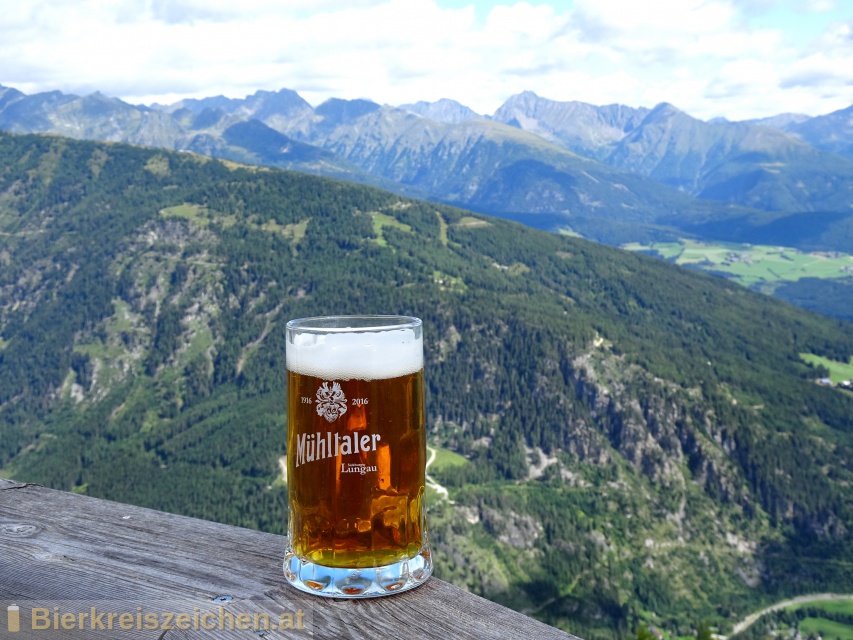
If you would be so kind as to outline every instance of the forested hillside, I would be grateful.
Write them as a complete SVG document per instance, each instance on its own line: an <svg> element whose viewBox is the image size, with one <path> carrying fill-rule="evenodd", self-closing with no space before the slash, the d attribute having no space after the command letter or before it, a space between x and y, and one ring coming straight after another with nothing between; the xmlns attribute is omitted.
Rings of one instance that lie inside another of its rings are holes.
<svg viewBox="0 0 853 640"><path fill-rule="evenodd" d="M293 317L349 313L407 313L425 319L430 446L462 454L431 472L449 491L450 502L435 496L429 516L439 576L589 639L625 636L642 621L684 635L702 618L726 628L741 612L780 595L853 588L853 394L814 384L824 372L806 365L799 354L810 353L846 363L853 354L853 324L819 317L729 283L647 257L349 183L282 171L245 167L189 154L41 136L0 134L0 469L3 475L87 494L277 532L286 530L286 490L278 464L285 451L284 322Z"/></svg>

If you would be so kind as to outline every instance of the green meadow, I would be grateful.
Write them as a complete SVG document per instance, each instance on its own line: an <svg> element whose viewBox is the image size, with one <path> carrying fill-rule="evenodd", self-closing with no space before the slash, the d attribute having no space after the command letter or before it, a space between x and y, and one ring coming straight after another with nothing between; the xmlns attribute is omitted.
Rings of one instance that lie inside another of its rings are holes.
<svg viewBox="0 0 853 640"><path fill-rule="evenodd" d="M830 613L837 613L853 615L853 596L851 596L846 599L830 600L821 600L813 601L790 608L793 610L804 607L818 607Z"/></svg>
<svg viewBox="0 0 853 640"><path fill-rule="evenodd" d="M837 620L833 620L822 617L809 617L802 620L799 624L801 634L819 635L826 640L832 640L836 638L843 640L853 640L853 625ZM853 597L847 599L831 600L821 600L811 601L787 608L788 611L794 611L798 609L819 609L826 612L829 617L837 617L839 613L844 616L853 616Z"/></svg>
<svg viewBox="0 0 853 640"><path fill-rule="evenodd" d="M666 242L646 244L632 243L622 245L625 249L651 253L680 265L697 267L706 270L729 275L734 280L747 287L758 289L770 293L777 284L796 281L805 278L833 279L853 276L853 256L837 252L803 252L795 249L775 246L728 243L709 243L690 240L682 240L678 242Z"/></svg>
<svg viewBox="0 0 853 640"><path fill-rule="evenodd" d="M831 360L827 358L807 353L801 353L800 356L803 360L813 365L826 367L830 372L830 379L836 384L845 380L853 380L853 358L846 364L842 362ZM850 608L853 609L853 604Z"/></svg>
<svg viewBox="0 0 853 640"><path fill-rule="evenodd" d="M450 466L459 466L467 464L469 461L463 456L444 448L438 447L434 447L436 454L435 460L430 467L430 471L435 471L443 469Z"/></svg>
<svg viewBox="0 0 853 640"><path fill-rule="evenodd" d="M822 618L807 618L800 622L799 628L801 633L811 635L819 635L826 640L831 640L837 638L841 640L853 640L853 627L842 623Z"/></svg>

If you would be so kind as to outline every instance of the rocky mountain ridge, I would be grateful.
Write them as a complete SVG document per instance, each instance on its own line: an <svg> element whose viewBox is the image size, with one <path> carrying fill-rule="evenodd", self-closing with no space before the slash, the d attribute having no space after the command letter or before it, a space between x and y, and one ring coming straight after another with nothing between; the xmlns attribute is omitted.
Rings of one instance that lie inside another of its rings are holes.
<svg viewBox="0 0 853 640"><path fill-rule="evenodd" d="M495 118L542 135L582 154L594 157L609 165L650 177L702 199L723 201L768 211L844 211L853 197L853 163L828 152L842 150L853 141L853 132L837 126L844 118L844 112L798 122L788 122L783 129L747 122L704 122L691 117L670 104L662 103L651 109L632 109L618 105L599 107L573 102L553 102L528 92L513 97L495 114ZM825 141L820 144L818 134L803 135L818 128L833 130L838 140L833 147Z"/></svg>
<svg viewBox="0 0 853 640"><path fill-rule="evenodd" d="M524 219L534 226L571 228L606 242L625 241L611 226L585 223L605 211L632 226L637 237L655 228L683 234L698 210L722 220L732 212L721 203L777 212L830 211L848 212L853 193L853 161L821 149L844 150L851 133L837 126L836 141L809 146L821 136L807 131L842 121L845 112L808 120L784 120L792 133L755 123L700 122L667 103L648 108L551 101L527 91L512 97L491 116L481 116L451 100L394 107L365 100L331 99L314 108L292 90L260 91L243 99L219 97L183 100L172 105L133 106L97 93L81 97L52 92L29 96L6 87L0 90L0 128L15 132L51 132L78 138L111 140L198 152L240 161L294 169L373 184L406 193ZM269 132L253 124L250 147L230 127L249 121L262 122ZM291 141L323 150L310 150Z"/></svg>

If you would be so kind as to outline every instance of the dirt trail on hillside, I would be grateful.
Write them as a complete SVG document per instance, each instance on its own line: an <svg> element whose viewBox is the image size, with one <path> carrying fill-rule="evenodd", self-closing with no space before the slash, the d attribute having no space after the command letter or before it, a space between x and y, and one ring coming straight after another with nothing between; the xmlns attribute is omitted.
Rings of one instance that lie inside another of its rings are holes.
<svg viewBox="0 0 853 640"><path fill-rule="evenodd" d="M428 473L425 477L427 486L434 490L445 500L446 500L452 504L454 502L449 499L449 492L445 487L437 483ZM427 447L430 455L425 467L427 471L436 458L436 450L431 447Z"/></svg>
<svg viewBox="0 0 853 640"><path fill-rule="evenodd" d="M853 600L853 595L835 594L814 594L796 597L776 603L762 610L749 615L740 622L734 625L732 635L742 632L753 624L763 615L791 606L811 602L829 600Z"/></svg>

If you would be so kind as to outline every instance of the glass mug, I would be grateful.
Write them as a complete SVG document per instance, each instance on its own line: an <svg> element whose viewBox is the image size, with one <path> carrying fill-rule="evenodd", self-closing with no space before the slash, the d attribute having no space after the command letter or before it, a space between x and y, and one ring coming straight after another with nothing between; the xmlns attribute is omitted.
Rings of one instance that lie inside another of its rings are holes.
<svg viewBox="0 0 853 640"><path fill-rule="evenodd" d="M425 467L426 455L422 323L418 318L399 316L334 316L292 320L286 324L288 419L287 476L289 504L289 538L284 560L284 576L296 589L324 596L346 598L380 596L408 590L428 580L433 568L425 521Z"/></svg>

